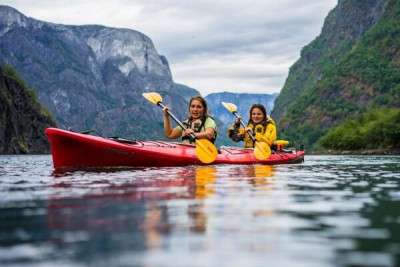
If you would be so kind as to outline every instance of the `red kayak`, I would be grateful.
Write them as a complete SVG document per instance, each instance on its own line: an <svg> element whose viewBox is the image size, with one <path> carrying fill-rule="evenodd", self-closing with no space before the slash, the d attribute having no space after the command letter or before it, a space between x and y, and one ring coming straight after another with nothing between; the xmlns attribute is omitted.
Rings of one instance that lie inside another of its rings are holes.
<svg viewBox="0 0 400 267"><path fill-rule="evenodd" d="M108 138L58 129L59 128L49 128L44 131L49 138L51 147L54 169L71 168L104 167L167 167L193 165L236 164L262 164L267 165L300 163L304 161L305 151L284 151L271 154L269 158L265 160L260 160L256 159L252 149L239 148L233 147L221 147L216 160L209 164L205 164L199 160L196 154L194 145L171 142L155 141L138 141L115 138Z"/></svg>

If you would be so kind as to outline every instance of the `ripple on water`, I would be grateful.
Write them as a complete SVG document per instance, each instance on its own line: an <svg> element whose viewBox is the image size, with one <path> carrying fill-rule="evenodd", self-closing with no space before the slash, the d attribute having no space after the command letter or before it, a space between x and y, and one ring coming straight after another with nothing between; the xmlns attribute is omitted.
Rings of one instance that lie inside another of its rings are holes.
<svg viewBox="0 0 400 267"><path fill-rule="evenodd" d="M400 254L399 240L400 211L399 176L400 168L399 157L361 156L306 156L306 161L302 164L271 166L244 166L232 165L167 168L100 169L58 172L53 171L50 156L0 156L0 243L5 245L0 245L0 265L51 266L56 264L68 266L168 266L170 262L174 266L266 266L308 266L396 266L395 257Z"/></svg>

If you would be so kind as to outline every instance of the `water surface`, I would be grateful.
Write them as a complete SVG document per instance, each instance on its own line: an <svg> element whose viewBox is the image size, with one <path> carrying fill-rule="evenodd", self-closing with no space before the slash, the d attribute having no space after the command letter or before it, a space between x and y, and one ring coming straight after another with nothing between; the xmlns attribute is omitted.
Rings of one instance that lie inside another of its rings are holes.
<svg viewBox="0 0 400 267"><path fill-rule="evenodd" d="M229 266L400 266L400 156L307 156L302 164L267 166L256 165L246 166L237 165L195 166L176 168L146 168L80 171L57 173L52 166L51 156L0 156L0 266Z"/></svg>

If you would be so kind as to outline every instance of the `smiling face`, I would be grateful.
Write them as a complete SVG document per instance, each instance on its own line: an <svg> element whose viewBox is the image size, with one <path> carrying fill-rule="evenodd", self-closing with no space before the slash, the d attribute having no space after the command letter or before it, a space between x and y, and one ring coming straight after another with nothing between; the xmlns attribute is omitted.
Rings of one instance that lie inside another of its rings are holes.
<svg viewBox="0 0 400 267"><path fill-rule="evenodd" d="M256 107L254 107L251 111L251 117L252 121L256 124L260 123L264 120L265 116L261 109L260 109Z"/></svg>
<svg viewBox="0 0 400 267"><path fill-rule="evenodd" d="M202 104L199 100L193 99L195 100L192 100L189 107L189 111L190 115L194 120L200 118L204 113L204 108Z"/></svg>

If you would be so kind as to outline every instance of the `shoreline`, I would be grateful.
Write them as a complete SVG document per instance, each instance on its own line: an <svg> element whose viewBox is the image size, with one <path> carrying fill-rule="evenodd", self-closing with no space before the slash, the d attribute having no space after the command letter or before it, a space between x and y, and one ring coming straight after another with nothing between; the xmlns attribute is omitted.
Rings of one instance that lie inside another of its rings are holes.
<svg viewBox="0 0 400 267"><path fill-rule="evenodd" d="M306 154L313 155L400 155L400 149L363 149L359 150L324 150L314 151Z"/></svg>

